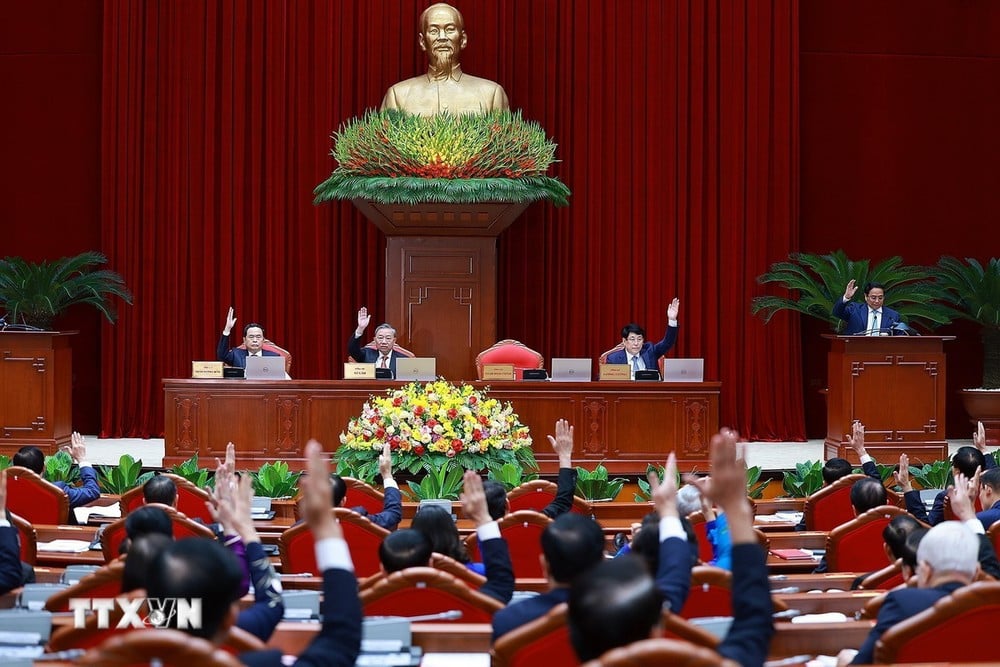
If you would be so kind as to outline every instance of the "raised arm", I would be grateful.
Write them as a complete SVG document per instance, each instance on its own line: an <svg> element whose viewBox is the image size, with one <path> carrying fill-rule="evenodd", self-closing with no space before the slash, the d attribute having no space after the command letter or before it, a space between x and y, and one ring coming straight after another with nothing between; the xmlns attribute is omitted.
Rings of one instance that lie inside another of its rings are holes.
<svg viewBox="0 0 1000 667"><path fill-rule="evenodd" d="M473 471L466 471L463 482L464 486L461 498L464 514L475 523L480 549L483 559L487 581L480 589L480 592L506 603L512 598L515 582L512 564L507 543L502 537L497 521L493 520L489 513L481 478Z"/></svg>
<svg viewBox="0 0 1000 667"><path fill-rule="evenodd" d="M675 455L672 451L668 456L662 483L654 471L650 471L648 478L651 489L651 494L655 509L659 517L659 557L655 580L658 589L668 603L672 612L679 613L687 599L690 590L691 574L691 557L686 534L681 523L676 503L677 489L677 468Z"/></svg>
<svg viewBox="0 0 1000 667"><path fill-rule="evenodd" d="M552 502L541 511L546 515L553 518L569 511L572 507L577 477L577 472L572 463L572 455L574 447L574 428L566 419L559 419L555 424L555 436L551 435L547 436L550 443L559 460L558 478L556 495Z"/></svg>

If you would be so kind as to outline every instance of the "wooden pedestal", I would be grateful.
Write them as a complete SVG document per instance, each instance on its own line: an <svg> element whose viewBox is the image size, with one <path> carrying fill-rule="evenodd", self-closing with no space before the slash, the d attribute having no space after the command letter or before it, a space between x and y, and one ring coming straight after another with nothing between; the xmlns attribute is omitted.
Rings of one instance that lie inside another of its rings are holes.
<svg viewBox="0 0 1000 667"><path fill-rule="evenodd" d="M24 445L36 445L48 454L70 441L72 426L72 353L70 344L71 336L78 332L6 332L0 332L0 453L11 455Z"/></svg>
<svg viewBox="0 0 1000 667"><path fill-rule="evenodd" d="M913 463L925 463L948 458L948 449L945 434L945 358L942 343L955 337L909 337L823 336L832 342L828 358L827 435L825 442L825 458L843 457L857 464L857 458L848 441L854 420L860 420L865 426L867 451L881 464L895 464L903 451L909 455Z"/></svg>
<svg viewBox="0 0 1000 667"><path fill-rule="evenodd" d="M496 291L497 276L496 239L528 205L490 202L467 204L386 205L360 200L353 200L359 210L387 236L385 299L385 320L399 328L399 343L419 356L436 357L438 375L453 380L476 377L475 356L497 341L497 314Z"/></svg>

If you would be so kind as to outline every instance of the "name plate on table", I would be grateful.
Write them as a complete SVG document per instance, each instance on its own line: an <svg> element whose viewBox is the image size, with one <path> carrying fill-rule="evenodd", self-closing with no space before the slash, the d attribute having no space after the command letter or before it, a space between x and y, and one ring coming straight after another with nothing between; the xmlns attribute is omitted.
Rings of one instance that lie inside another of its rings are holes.
<svg viewBox="0 0 1000 667"><path fill-rule="evenodd" d="M374 363L358 363L344 362L344 378L348 380L361 379L375 379L376 376Z"/></svg>
<svg viewBox="0 0 1000 667"><path fill-rule="evenodd" d="M192 361L192 373L191 377L195 379L218 378L223 378L223 362L219 361Z"/></svg>
<svg viewBox="0 0 1000 667"><path fill-rule="evenodd" d="M599 379L603 381L611 380L620 381L629 381L631 378L629 364L600 364L599 369Z"/></svg>
<svg viewBox="0 0 1000 667"><path fill-rule="evenodd" d="M515 369L513 364L484 364L482 372L482 380L499 380L510 381L515 380Z"/></svg>

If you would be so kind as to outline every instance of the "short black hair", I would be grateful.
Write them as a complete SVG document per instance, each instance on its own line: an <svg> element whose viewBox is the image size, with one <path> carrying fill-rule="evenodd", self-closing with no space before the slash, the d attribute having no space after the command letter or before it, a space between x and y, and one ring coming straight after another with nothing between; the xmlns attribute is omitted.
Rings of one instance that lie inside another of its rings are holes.
<svg viewBox="0 0 1000 667"><path fill-rule="evenodd" d="M822 476L825 484L829 485L841 478L851 474L852 470L851 464L844 458L835 457L828 460L824 465L822 469Z"/></svg>
<svg viewBox="0 0 1000 667"><path fill-rule="evenodd" d="M629 323L624 326L621 331L621 336L624 340L630 335L635 334L646 338L646 333L643 327L633 322L634 323Z"/></svg>
<svg viewBox="0 0 1000 667"><path fill-rule="evenodd" d="M871 289L875 288L882 289L884 293L886 288L884 284L880 282L867 282L863 288L863 293L867 296L871 290Z"/></svg>
<svg viewBox="0 0 1000 667"><path fill-rule="evenodd" d="M450 513L440 506L427 505L418 509L411 522L411 528L424 534L431 544L432 551L442 554L464 564L471 561L464 544L461 540L457 527Z"/></svg>
<svg viewBox="0 0 1000 667"><path fill-rule="evenodd" d="M920 526L909 534L906 539L905 547L901 556L903 559L904 564L915 570L918 564L917 553L920 542L930 529L923 526Z"/></svg>
<svg viewBox="0 0 1000 667"><path fill-rule="evenodd" d="M250 328L259 328L263 337L264 331L263 326L256 322L251 322L246 324L243 328L243 334L245 338Z"/></svg>
<svg viewBox="0 0 1000 667"><path fill-rule="evenodd" d="M125 527L126 533L130 539L134 540L140 536L152 533L158 533L173 538L173 526L169 514L162 508L151 505L145 505L137 508L128 514L125 520Z"/></svg>
<svg viewBox="0 0 1000 667"><path fill-rule="evenodd" d="M871 478L858 479L852 486L850 493L850 500L857 514L861 514L869 510L886 504L886 490L882 483Z"/></svg>
<svg viewBox="0 0 1000 667"><path fill-rule="evenodd" d="M386 572L390 573L412 567L427 566L430 561L432 550L430 540L420 531L409 528L395 531L384 538L379 548L379 555L382 565Z"/></svg>
<svg viewBox="0 0 1000 667"><path fill-rule="evenodd" d="M543 530L540 540L543 553L548 564L549 572L555 581L562 584L570 584L578 577L604 560L604 534L599 524L590 517L572 513L567 513L559 516Z"/></svg>
<svg viewBox="0 0 1000 667"><path fill-rule="evenodd" d="M922 524L910 514L901 514L893 517L883 530L883 539L891 552L895 558L903 558L906 563L907 548L906 550L908 536L914 531L920 528ZM916 555L914 550L911 557L915 560Z"/></svg>
<svg viewBox="0 0 1000 667"><path fill-rule="evenodd" d="M160 533L150 533L139 536L135 539L130 541L122 577L122 594L138 589L145 589L147 577L153 563L160 553L173 543L172 538Z"/></svg>
<svg viewBox="0 0 1000 667"><path fill-rule="evenodd" d="M981 485L988 486L995 492L1000 492L1000 467L996 468L991 468L982 472L980 478Z"/></svg>
<svg viewBox="0 0 1000 667"><path fill-rule="evenodd" d="M640 528L633 538L631 544L631 552L640 557L646 565L650 574L654 576L658 570L660 549L659 526L660 518L657 512L650 512L643 518ZM691 557L691 567L699 563L699 547L698 538L690 521L685 517L680 517L681 525L686 534L688 547Z"/></svg>
<svg viewBox="0 0 1000 667"><path fill-rule="evenodd" d="M502 518L506 515L508 506L507 501L507 493L505 487L500 483L496 481L487 479L483 481L483 488L486 498L487 508L490 515L493 520L498 520Z"/></svg>
<svg viewBox="0 0 1000 667"><path fill-rule="evenodd" d="M174 542L160 552L147 573L147 593L150 598L201 599L202 620L201 629L184 629L190 634L211 640L218 634L233 602L239 599L242 577L241 567L233 553L214 540L196 537ZM176 616L168 619L167 626L176 627Z"/></svg>
<svg viewBox="0 0 1000 667"><path fill-rule="evenodd" d="M602 562L590 570L587 576L577 578L571 588L568 605L568 619L570 639L578 658L583 662L594 659L611 649L647 638L660 619L663 599L652 578L641 561L631 554Z"/></svg>
<svg viewBox="0 0 1000 667"><path fill-rule="evenodd" d="M175 483L171 478L164 475L155 475L146 482L143 486L143 495L146 503L158 503L171 506L175 503L177 496L177 488Z"/></svg>
<svg viewBox="0 0 1000 667"><path fill-rule="evenodd" d="M36 446L27 445L22 447L16 452L11 461L11 465L24 467L34 472L39 475L43 475L45 457L43 452Z"/></svg>
<svg viewBox="0 0 1000 667"><path fill-rule="evenodd" d="M985 458L983 454L979 449L969 446L961 446L955 453L952 458L952 466L969 479L973 477L977 469L985 469Z"/></svg>
<svg viewBox="0 0 1000 667"><path fill-rule="evenodd" d="M332 507L338 507L342 505L346 496L347 491L347 487L342 477L336 474L331 474L332 494Z"/></svg>

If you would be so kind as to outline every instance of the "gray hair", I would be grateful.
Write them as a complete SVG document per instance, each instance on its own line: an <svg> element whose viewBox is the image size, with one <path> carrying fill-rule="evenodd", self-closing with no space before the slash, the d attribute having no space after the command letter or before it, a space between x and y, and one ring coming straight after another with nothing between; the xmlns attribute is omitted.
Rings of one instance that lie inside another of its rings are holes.
<svg viewBox="0 0 1000 667"><path fill-rule="evenodd" d="M947 521L933 526L920 541L917 551L917 562L924 561L933 568L936 573L947 572L964 573L971 577L976 575L979 563L978 556L980 542L979 537L959 521Z"/></svg>
<svg viewBox="0 0 1000 667"><path fill-rule="evenodd" d="M676 498L678 513L681 517L685 517L694 512L701 510L701 493L699 488L692 484L686 484L678 490Z"/></svg>

